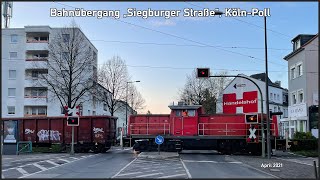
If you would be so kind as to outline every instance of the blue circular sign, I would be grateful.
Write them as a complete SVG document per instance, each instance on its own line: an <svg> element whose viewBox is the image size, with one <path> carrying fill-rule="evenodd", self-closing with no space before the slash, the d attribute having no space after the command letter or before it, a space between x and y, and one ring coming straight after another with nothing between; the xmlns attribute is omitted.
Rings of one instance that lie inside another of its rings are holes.
<svg viewBox="0 0 320 180"><path fill-rule="evenodd" d="M161 145L159 144L163 144L164 140L164 138L162 136L158 135L155 139L156 144Z"/></svg>

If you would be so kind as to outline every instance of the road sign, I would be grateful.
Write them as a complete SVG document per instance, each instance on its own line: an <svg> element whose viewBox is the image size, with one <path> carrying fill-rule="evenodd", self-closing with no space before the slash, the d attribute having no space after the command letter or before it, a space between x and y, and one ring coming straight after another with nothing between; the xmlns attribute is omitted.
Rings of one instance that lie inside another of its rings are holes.
<svg viewBox="0 0 320 180"><path fill-rule="evenodd" d="M158 135L155 139L156 144L161 145L159 144L163 144L164 140L164 138L162 136Z"/></svg>
<svg viewBox="0 0 320 180"><path fill-rule="evenodd" d="M256 126L251 126L249 129L249 136L247 140L247 142L258 142L258 139L256 134L257 130Z"/></svg>

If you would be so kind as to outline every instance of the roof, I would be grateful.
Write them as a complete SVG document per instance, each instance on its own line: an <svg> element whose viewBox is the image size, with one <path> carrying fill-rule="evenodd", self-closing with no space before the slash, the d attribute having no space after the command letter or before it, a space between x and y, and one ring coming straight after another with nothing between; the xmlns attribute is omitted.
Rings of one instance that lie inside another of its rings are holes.
<svg viewBox="0 0 320 180"><path fill-rule="evenodd" d="M167 106L172 110L185 110L183 109L190 110L188 109L193 110L194 110L199 108L203 106L201 105L176 105L172 106Z"/></svg>
<svg viewBox="0 0 320 180"><path fill-rule="evenodd" d="M251 77L258 80L265 82L265 80L266 74L264 73L260 73L258 74L254 74L249 77ZM280 88L281 89L285 89L283 88L277 84L272 82L269 77L268 79L268 85L274 87Z"/></svg>
<svg viewBox="0 0 320 180"><path fill-rule="evenodd" d="M282 59L287 60L289 59L300 52L304 50L307 45L311 43L314 39L318 38L318 34L314 35L304 34L299 34L299 35L295 37L292 41L293 41L297 39L302 36L315 36L313 37L302 45L302 46L294 51L287 55Z"/></svg>

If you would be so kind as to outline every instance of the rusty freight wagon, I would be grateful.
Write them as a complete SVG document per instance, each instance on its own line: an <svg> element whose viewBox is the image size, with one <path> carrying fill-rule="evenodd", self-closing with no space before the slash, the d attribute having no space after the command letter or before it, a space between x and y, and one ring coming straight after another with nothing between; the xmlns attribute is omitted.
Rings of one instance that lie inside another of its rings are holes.
<svg viewBox="0 0 320 180"><path fill-rule="evenodd" d="M17 121L18 125L18 141L31 141L34 146L49 146L52 144L61 144L61 150L65 150L67 146L69 148L72 140L72 127L67 125L67 117L25 117L23 118L2 118L3 122L8 120ZM80 116L79 126L75 126L74 131L75 152L88 152L91 150L95 152L105 152L112 147L110 146L115 142L116 136L116 122L117 118L110 116Z"/></svg>
<svg viewBox="0 0 320 180"><path fill-rule="evenodd" d="M222 153L248 152L254 154L260 154L262 151L262 147L261 114L256 114L256 123L246 123L246 114L220 114L208 115L203 113L203 109L201 105L174 105L169 107L172 113L159 115L154 114L150 115L146 114L131 115L128 124L127 136L124 141L132 145L134 149L141 151L155 150L157 146L154 142L154 138L158 135L163 136L165 140L161 148L166 151L180 151L183 149L208 149L217 150ZM270 126L270 136L273 143L278 134L277 117L272 115ZM266 115L263 114L264 122L266 122ZM266 136L266 123L264 123L265 133Z"/></svg>

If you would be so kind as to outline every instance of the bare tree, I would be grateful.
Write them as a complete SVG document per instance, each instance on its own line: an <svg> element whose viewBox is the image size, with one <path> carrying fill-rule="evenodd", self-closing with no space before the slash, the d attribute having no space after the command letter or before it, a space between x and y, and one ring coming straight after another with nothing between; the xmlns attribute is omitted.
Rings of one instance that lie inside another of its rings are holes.
<svg viewBox="0 0 320 180"><path fill-rule="evenodd" d="M187 78L186 83L184 87L180 92L180 100L181 100L189 104L196 104L203 105L204 109L207 114L215 114L216 110L216 103L219 95L230 81L230 79L225 77L211 78L197 78L197 72L193 71L191 75L187 75ZM214 74L216 75L225 75L228 73L226 72L221 72L219 73Z"/></svg>
<svg viewBox="0 0 320 180"><path fill-rule="evenodd" d="M131 105L132 109L133 110L137 112L138 111L142 111L145 107L145 101L141 94L140 93L134 85L135 84L130 84L129 88L128 89L128 104Z"/></svg>
<svg viewBox="0 0 320 180"><path fill-rule="evenodd" d="M54 31L50 34L50 39L48 47L49 57L47 64L48 73L44 74L43 73L39 74L40 81L45 83L48 87L48 91L52 93L54 100L58 99L62 107L63 106L68 105L68 107L73 108L82 101L88 97L88 92L93 88L96 77L95 67L97 62L95 53L92 51L89 43L85 36L80 29L74 22L69 27L61 28L60 30Z"/></svg>
<svg viewBox="0 0 320 180"><path fill-rule="evenodd" d="M125 61L118 56L114 56L114 57L106 62L99 68L98 79L99 84L105 88L105 89L110 92L108 93L104 91L98 91L99 95L97 96L99 100L105 103L110 111L112 117L116 111L124 106L125 106L125 104L120 102L126 100L126 87L128 80L128 73Z"/></svg>

